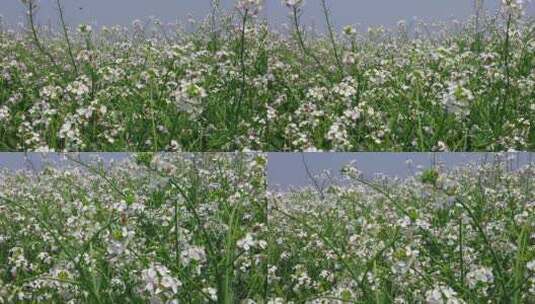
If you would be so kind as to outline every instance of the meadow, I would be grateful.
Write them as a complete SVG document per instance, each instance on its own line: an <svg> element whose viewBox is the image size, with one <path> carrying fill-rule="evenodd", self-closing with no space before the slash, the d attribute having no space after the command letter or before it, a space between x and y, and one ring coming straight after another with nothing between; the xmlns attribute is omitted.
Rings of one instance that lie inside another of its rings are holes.
<svg viewBox="0 0 535 304"><path fill-rule="evenodd" d="M275 304L416 303L439 304L472 303L535 303L535 167L532 163L512 171L506 161L449 170L438 165L405 179L387 178L364 178L353 162L342 169L342 180L317 181L318 187L295 188L285 192L267 191L265 171L269 157L263 154L187 153L142 153L112 164L95 161L85 162L70 153L68 166L47 166L42 170L2 171L0 177L0 304L17 303L206 303Z"/></svg>
<svg viewBox="0 0 535 304"><path fill-rule="evenodd" d="M440 304L475 303L535 303L535 166L530 164L512 172L505 161L477 166L473 165L451 170L436 166L407 179L381 178L372 179L362 177L357 164L349 164L343 169L344 179L325 187L307 187L281 193L270 193L269 214L270 239L277 245L268 248L270 263L268 274L270 296L279 303L417 303Z"/></svg>
<svg viewBox="0 0 535 304"><path fill-rule="evenodd" d="M212 0L212 13L198 22L167 24L155 18L144 21L136 20L129 26L92 27L86 24L75 26L66 23L61 1L57 0L58 19L53 26L40 24L38 0L25 0L20 3L28 12L25 26L0 24L0 150L7 151L224 151L247 150L276 151L315 150L358 151L495 151L535 149L535 35L534 17L523 13L523 0L504 0L497 12L483 11L480 0L475 0L474 15L465 21L401 21L393 28L375 27L365 30L352 25L339 27L330 13L328 3L323 0L325 31L315 30L301 23L301 19L308 9L303 0L284 0L289 14L287 27L274 27L258 16L263 4L261 0L239 0L234 9L224 11L217 0Z"/></svg>
<svg viewBox="0 0 535 304"><path fill-rule="evenodd" d="M266 160L262 154L170 154L140 154L128 160L109 165L99 162L82 162L72 155L69 166L48 166L42 171L2 171L0 175L0 303L236 303L261 303L267 296L266 257L267 207L264 172Z"/></svg>

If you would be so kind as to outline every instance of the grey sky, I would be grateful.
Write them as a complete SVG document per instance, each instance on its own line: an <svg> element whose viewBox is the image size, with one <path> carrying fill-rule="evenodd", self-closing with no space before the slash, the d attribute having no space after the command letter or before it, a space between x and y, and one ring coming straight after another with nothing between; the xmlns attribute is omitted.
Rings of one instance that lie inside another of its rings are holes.
<svg viewBox="0 0 535 304"><path fill-rule="evenodd" d="M490 153L377 153L305 153L305 160L311 172L317 174L326 169L330 170L334 177L339 177L339 170L351 161L356 159L356 167L368 178L381 174L403 178L411 175L425 168L431 167L434 160L448 168L455 168L470 163L480 164L486 160L491 162L495 154ZM269 153L267 175L269 188L273 190L287 191L291 186L298 187L312 185L304 167L301 153ZM530 162L535 160L535 153L515 153L508 156L515 156L515 160L511 162L511 168L515 169ZM406 160L412 160L412 165L407 165Z"/></svg>
<svg viewBox="0 0 535 304"><path fill-rule="evenodd" d="M26 153L20 152L0 152L0 170L4 168L11 170L27 169L28 170L41 170L45 164L49 164L58 166L72 165L73 163L64 154L58 153L38 153L30 152ZM131 154L127 153L111 153L106 152L102 153L69 153L70 157L84 161L89 161L97 157L102 160L105 164L126 159Z"/></svg>
<svg viewBox="0 0 535 304"><path fill-rule="evenodd" d="M492 161L496 154L492 153L371 153L305 153L305 159L310 170L314 175L325 169L329 169L335 177L339 177L338 173L341 167L356 159L356 165L368 179L380 173L389 176L406 177L431 166L434 160L448 168L453 168L470 163L481 163L485 161ZM268 153L268 161L267 176L269 189L287 191L291 186L298 187L310 185L310 181L303 165L301 153ZM42 169L44 163L50 163L56 165L73 164L65 156L59 153L0 153L0 169L5 168L12 170L25 169ZM79 155L82 160L87 161L97 156L106 163L123 160L129 157L130 153L72 153L71 158ZM535 153L514 153L507 156L515 156L511 162L512 170L535 160ZM412 159L412 163L410 166L405 162Z"/></svg>
<svg viewBox="0 0 535 304"><path fill-rule="evenodd" d="M336 25L341 26L348 24L360 23L363 27L382 24L390 26L402 19L410 21L414 16L427 20L444 20L453 18L462 19L472 14L472 0L328 0ZM150 16L154 16L165 22L172 22L177 18L185 20L189 14L198 19L204 17L209 11L210 0L62 0L66 9L67 21L71 24L77 24L81 22L90 23L96 25L129 24L136 19L144 19ZM279 24L287 22L288 9L281 4L281 0L265 0L265 7L263 12L273 24ZM1 14L9 23L16 23L23 20L24 10L19 0L2 0ZM54 4L56 0L40 0L41 6L39 18L41 23L57 24L57 13ZM321 23L321 14L319 0L306 0L303 18L308 24ZM486 6L490 11L497 8L499 0L485 0ZM227 8L231 8L236 0L221 0L223 5ZM534 14L535 6L532 2L528 14Z"/></svg>

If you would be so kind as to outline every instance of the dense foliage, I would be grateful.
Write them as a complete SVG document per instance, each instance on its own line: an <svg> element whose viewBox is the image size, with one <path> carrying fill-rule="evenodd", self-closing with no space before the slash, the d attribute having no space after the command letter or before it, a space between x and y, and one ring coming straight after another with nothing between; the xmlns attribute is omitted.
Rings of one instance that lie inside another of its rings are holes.
<svg viewBox="0 0 535 304"><path fill-rule="evenodd" d="M266 273L267 263L265 258L267 222L264 172L266 160L263 155L241 154L204 154L190 155L173 153L153 155L139 155L135 161L130 160L105 167L96 163L89 165L75 161L72 166L57 168L49 167L41 172L22 171L15 173L5 171L0 176L0 303L238 303L246 300L259 303L267 297Z"/></svg>
<svg viewBox="0 0 535 304"><path fill-rule="evenodd" d="M164 25L156 18L147 23L136 20L130 28L118 26L98 29L82 24L77 31L60 22L59 30L38 26L37 1L22 1L28 8L28 24L23 28L12 28L4 25L0 31L0 150L19 150L161 151L165 150L205 151L254 150L272 151L291 150L414 151L445 150L531 150L535 148L535 72L535 29L532 16L522 16L521 1L505 0L496 14L477 10L475 16L463 22L431 23L417 22L410 24L402 21L394 28L374 27L365 32L350 25L337 32L324 0L326 30L322 32L306 29L299 20L307 10L303 1L285 0L290 13L288 30L279 30L258 17L262 0L240 0L233 12L223 12L215 0L213 13L200 23Z"/></svg>
<svg viewBox="0 0 535 304"><path fill-rule="evenodd" d="M440 168L430 169L406 180L364 180L354 166L344 168L347 179L342 186L333 185L323 191L307 189L272 195L269 206L270 239L277 243L269 253L270 258L269 279L270 294L281 303L422 303L440 304L469 303L535 303L535 167L531 165L513 172L500 164L488 164L480 167L470 166L465 168L447 171Z"/></svg>

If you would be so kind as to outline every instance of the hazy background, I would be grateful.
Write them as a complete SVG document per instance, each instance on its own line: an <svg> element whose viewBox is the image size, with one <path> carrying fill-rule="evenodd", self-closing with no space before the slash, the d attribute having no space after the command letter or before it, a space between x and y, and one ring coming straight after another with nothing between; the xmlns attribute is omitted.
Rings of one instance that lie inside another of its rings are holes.
<svg viewBox="0 0 535 304"><path fill-rule="evenodd" d="M333 178L340 178L340 169L345 165L354 160L356 166L363 174L365 178L373 178L379 175L404 178L431 167L435 163L451 169L471 163L480 164L493 161L495 157L505 158L506 156L510 158L510 169L514 170L531 162L535 162L535 153L509 153L505 154L485 153L372 153L304 153L305 161L312 174L317 174L326 169L330 170ZM304 166L302 153L269 153L267 176L270 190L286 191L292 187L300 187L312 185Z"/></svg>
<svg viewBox="0 0 535 304"><path fill-rule="evenodd" d="M391 26L403 18L409 22L415 17L429 21L434 20L463 19L473 13L473 0L329 0L328 3L331 8L335 23L339 27L349 24L360 23L364 29L371 25L380 25ZM195 19L200 19L206 16L210 11L210 0L62 0L66 11L66 18L69 24L88 23L96 26L117 24L128 25L135 19L146 19L150 16L154 16L165 22L172 22L177 19L185 21L190 13ZM269 19L272 25L279 25L288 21L288 9L282 5L281 0L265 0L263 15ZM0 13L9 23L13 24L24 21L24 9L19 0L1 0ZM319 0L305 0L303 20L309 25L322 23L322 17ZM57 24L57 13L54 0L40 0L39 20L41 24ZM486 9L495 10L498 6L499 0L485 0ZM231 8L236 4L236 0L221 0L224 7ZM535 11L535 3L529 5L528 14L533 15Z"/></svg>
<svg viewBox="0 0 535 304"><path fill-rule="evenodd" d="M509 158L510 169L514 170L531 162L535 162L535 153L503 153L499 154L493 153L369 153L267 153L268 157L267 179L269 189L274 190L286 191L292 187L302 187L312 184L306 172L303 162L303 156L312 174L317 174L326 169L330 170L333 178L340 178L339 170L345 165L354 160L358 169L363 172L365 178L372 178L381 175L403 178L416 174L426 168L432 167L435 163L451 169L471 163L476 164L481 164L485 162L491 162L497 157L502 159ZM77 165L60 153L0 153L0 171L4 169L15 170L23 169L40 171L47 163L56 166ZM107 164L114 162L119 162L131 156L131 153L69 153L70 157L78 158L84 161L89 161L97 157Z"/></svg>
<svg viewBox="0 0 535 304"><path fill-rule="evenodd" d="M90 162L97 159L102 160L104 164L108 165L113 162L117 162L129 158L132 153L112 152L103 152L95 153L89 152L85 153L70 153L64 154L60 153L16 152L0 152L0 169L19 170L23 169L39 171L49 164L58 167L71 165L75 165L76 163L69 159L69 157L86 162Z"/></svg>

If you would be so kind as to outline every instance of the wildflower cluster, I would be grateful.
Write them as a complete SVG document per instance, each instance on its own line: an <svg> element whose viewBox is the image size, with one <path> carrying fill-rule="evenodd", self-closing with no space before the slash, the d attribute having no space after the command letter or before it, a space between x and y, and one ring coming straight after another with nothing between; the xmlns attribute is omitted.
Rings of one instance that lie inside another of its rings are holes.
<svg viewBox="0 0 535 304"><path fill-rule="evenodd" d="M296 189L286 193L270 193L270 237L276 245L270 252L271 260L268 272L271 297L281 303L375 303L384 301L390 303L499 303L503 300L529 304L535 297L535 202L535 166L531 164L516 171L509 171L502 161L498 163L447 170L439 166L403 180L386 178L375 180L364 179L354 166L346 167L344 183L333 183L321 193L313 189Z"/></svg>
<svg viewBox="0 0 535 304"><path fill-rule="evenodd" d="M529 16L521 15L526 1L504 0L501 6L506 13L494 16L478 10L477 25L473 19L462 22L400 22L395 28L374 27L363 33L357 26L345 26L340 33L330 27L330 34L306 33L298 18L306 12L305 0L285 0L279 5L288 7L292 26L288 31L270 29L264 21L254 17L264 2L259 0L239 0L233 10L195 24L194 28L178 23L166 24L156 19L146 23L136 20L131 28L116 26L94 29L89 25L79 25L78 31L67 29L68 40L51 30L45 31L33 24L37 32L14 30L2 25L0 32L0 150L89 150L110 151L123 150L150 151L168 149L192 151L277 150L423 151L438 150L468 151L483 150L531 150L535 148L534 63L535 50L534 25Z"/></svg>
<svg viewBox="0 0 535 304"><path fill-rule="evenodd" d="M519 16L523 15L524 11L525 5L531 1L532 0L501 0L502 11L507 15Z"/></svg>
<svg viewBox="0 0 535 304"><path fill-rule="evenodd" d="M283 4L290 8L297 8L303 5L304 4L304 0L283 0Z"/></svg>
<svg viewBox="0 0 535 304"><path fill-rule="evenodd" d="M237 8L241 10L255 11L260 9L263 2L263 0L239 0L237 4Z"/></svg>
<svg viewBox="0 0 535 304"><path fill-rule="evenodd" d="M46 167L42 172L24 171L1 171L0 180L0 303L44 302L49 303L198 303L235 302L260 303L264 296L267 261L265 254L267 222L264 172L266 162L263 155L255 154L140 154L130 159L113 164L81 163L72 155L72 160L63 167Z"/></svg>
<svg viewBox="0 0 535 304"><path fill-rule="evenodd" d="M221 35L214 36L206 23L193 31L187 30L181 23L164 24L157 19L147 23L136 21L131 28L118 26L104 27L97 30L86 24L67 30L73 56L69 55L67 42L52 29L50 35L41 30L37 32L38 42L28 32L1 26L0 37L0 150L111 151L123 150L138 151L164 150L176 142L176 148L191 151L260 150L265 112L260 110L269 100L267 57L272 46L266 40L267 27L256 19L247 18L243 40L236 36L232 25L234 19L223 19L226 23L218 25ZM243 57L244 83L242 87L242 66L240 62L240 46L243 42L247 54ZM252 15L262 1L244 1L251 10L248 15Z"/></svg>

